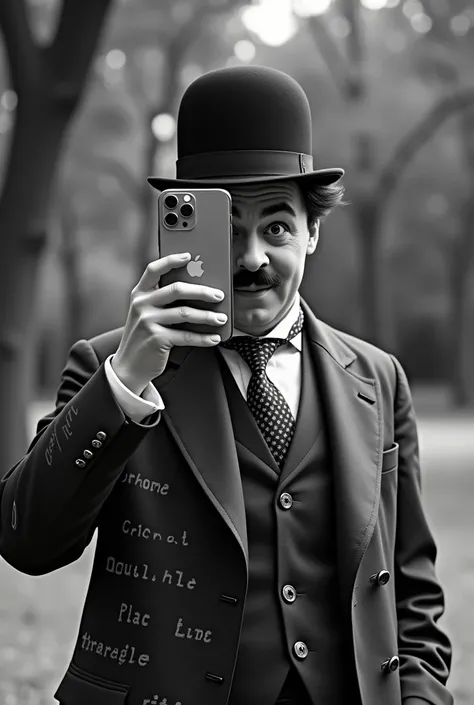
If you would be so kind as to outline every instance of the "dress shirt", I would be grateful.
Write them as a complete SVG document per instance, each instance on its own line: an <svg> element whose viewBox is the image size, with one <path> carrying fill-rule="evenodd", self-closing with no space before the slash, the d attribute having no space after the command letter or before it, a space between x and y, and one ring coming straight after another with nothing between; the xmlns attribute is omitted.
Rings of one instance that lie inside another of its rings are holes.
<svg viewBox="0 0 474 705"><path fill-rule="evenodd" d="M279 347L269 360L267 367L267 374L269 378L283 395L295 419L297 415L300 395L301 373L302 331L288 343ZM160 394L151 382L147 386L140 396L133 393L124 385L114 372L111 362L114 355L110 355L105 362L105 374L117 402L127 416L138 423L142 422L146 417L159 410L163 410L165 406ZM223 356L243 397L247 401L247 389L251 375L250 368L237 351L216 346L219 351ZM300 296L297 291L294 302L285 317L267 334L260 338L287 338L291 328L298 318L300 306ZM249 335L234 327L233 336ZM154 425L160 422L160 414L158 419Z"/></svg>

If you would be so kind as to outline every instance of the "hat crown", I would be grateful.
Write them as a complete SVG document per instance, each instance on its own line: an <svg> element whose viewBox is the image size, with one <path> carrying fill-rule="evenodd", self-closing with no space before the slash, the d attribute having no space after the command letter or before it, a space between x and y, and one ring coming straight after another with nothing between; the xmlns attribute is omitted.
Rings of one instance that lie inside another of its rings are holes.
<svg viewBox="0 0 474 705"><path fill-rule="evenodd" d="M310 106L304 90L292 77L273 68L254 66L228 68L212 71L196 79L186 90L181 101L178 117L178 158L194 155L239 150L276 150L312 154L312 127Z"/></svg>

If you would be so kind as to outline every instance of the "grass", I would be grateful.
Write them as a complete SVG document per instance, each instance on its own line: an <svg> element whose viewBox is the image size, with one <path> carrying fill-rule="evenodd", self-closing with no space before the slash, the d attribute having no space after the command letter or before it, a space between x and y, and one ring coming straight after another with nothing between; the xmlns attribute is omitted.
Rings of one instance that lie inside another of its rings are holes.
<svg viewBox="0 0 474 705"><path fill-rule="evenodd" d="M422 412L419 424L425 506L438 546L438 575L445 590L446 612L440 623L448 631L453 643L453 663L450 685L457 705L468 705L474 702L474 685L471 675L471 665L474 661L474 611L471 604L474 591L474 555L469 537L473 535L472 500L474 493L474 417L427 414ZM94 551L94 542L76 563L46 576L32 577L20 574L0 558L0 705L56 705L53 695L68 665L78 627ZM35 407L32 413L32 421L48 409Z"/></svg>

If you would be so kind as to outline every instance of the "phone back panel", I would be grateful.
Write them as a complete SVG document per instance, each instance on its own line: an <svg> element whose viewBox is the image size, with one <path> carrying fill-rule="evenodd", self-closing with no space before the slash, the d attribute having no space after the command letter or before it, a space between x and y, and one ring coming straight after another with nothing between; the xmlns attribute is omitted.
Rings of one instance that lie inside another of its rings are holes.
<svg viewBox="0 0 474 705"><path fill-rule="evenodd" d="M223 189L169 189L160 193L158 200L158 221L159 257L182 252L190 252L191 259L187 266L176 268L160 277L159 287L162 288L177 281L219 288L226 294L224 300L216 303L198 299L180 299L166 307L176 307L184 305L194 308L226 313L228 321L220 326L183 322L175 326L183 330L208 334L218 333L223 341L229 339L233 332L233 271L232 248L231 195ZM186 193L194 198L195 212L192 227L184 229L176 229L165 225L164 218L169 212L164 203L166 196L176 195L182 204L182 198Z"/></svg>

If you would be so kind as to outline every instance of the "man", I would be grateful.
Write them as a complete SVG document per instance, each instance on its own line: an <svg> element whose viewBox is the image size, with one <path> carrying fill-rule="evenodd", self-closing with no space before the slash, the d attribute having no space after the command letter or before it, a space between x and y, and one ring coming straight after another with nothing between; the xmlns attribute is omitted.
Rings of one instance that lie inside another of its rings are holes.
<svg viewBox="0 0 474 705"><path fill-rule="evenodd" d="M216 290L199 284L158 287L161 274L189 262L189 252L152 261L133 291L125 327L73 345L53 412L39 422L37 435L25 457L3 478L1 504L1 553L7 561L23 573L44 574L76 560L99 528L94 566L71 664L54 696L65 705L359 705L449 705L454 701L446 687L451 660L451 643L436 623L444 610L444 596L435 574L436 548L422 509L416 428L408 383L396 358L319 321L298 292L307 256L316 251L320 219L342 200L341 169L313 169L309 104L301 87L287 75L269 68L247 67L214 71L198 79L186 90L179 111L177 179L150 178L156 189L210 185L229 188L233 200L234 336L226 343L171 327L185 320L221 326L214 313L178 305L180 297L215 302Z"/></svg>

